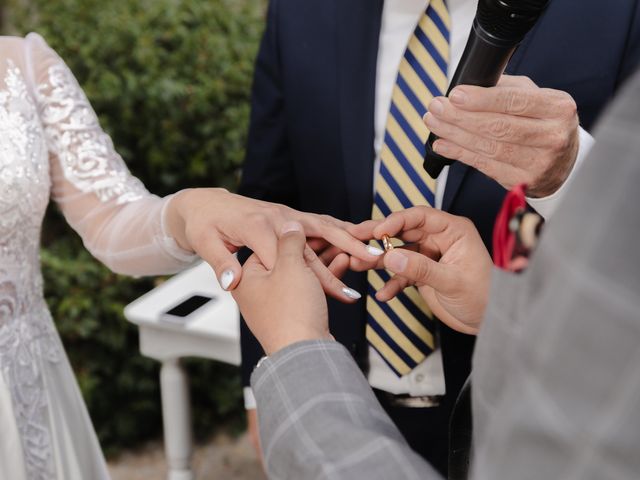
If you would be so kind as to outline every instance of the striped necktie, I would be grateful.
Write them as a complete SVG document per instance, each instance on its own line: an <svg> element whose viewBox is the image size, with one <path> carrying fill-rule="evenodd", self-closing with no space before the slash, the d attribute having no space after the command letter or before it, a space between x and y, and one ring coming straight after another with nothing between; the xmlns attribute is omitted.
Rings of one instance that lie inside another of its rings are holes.
<svg viewBox="0 0 640 480"><path fill-rule="evenodd" d="M429 133L422 119L432 98L445 94L447 84L447 69L449 58L449 39L450 17L444 0L431 0L426 12L420 20L409 42L400 65L388 115L379 171L375 183L375 192L372 219L384 218L393 212L419 205L435 206L435 183L422 168L424 145ZM368 273L367 320L366 336L370 344L398 376L407 374L427 357L435 348L436 323L431 313L415 287L408 288L386 304L375 299L375 294L391 276L386 271L379 270Z"/></svg>

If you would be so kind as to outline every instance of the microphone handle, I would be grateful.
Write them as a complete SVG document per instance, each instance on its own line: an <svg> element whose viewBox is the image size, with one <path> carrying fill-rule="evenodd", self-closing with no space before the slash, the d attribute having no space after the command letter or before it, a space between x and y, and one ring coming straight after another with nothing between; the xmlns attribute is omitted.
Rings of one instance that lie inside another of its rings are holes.
<svg viewBox="0 0 640 480"><path fill-rule="evenodd" d="M475 19L473 25L473 29L470 35L462 57L447 92L447 97L453 88L461 84L489 87L495 86L503 73L517 45L500 45L498 40L484 32ZM440 155L433 151L433 143L439 138L431 133L425 145L426 150L423 167L432 178L437 178L444 167L452 164L453 160Z"/></svg>

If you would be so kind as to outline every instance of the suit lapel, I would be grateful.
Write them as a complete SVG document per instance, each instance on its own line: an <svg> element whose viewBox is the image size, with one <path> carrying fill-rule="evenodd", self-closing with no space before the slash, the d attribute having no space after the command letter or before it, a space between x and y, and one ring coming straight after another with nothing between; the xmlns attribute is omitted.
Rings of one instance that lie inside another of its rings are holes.
<svg viewBox="0 0 640 480"><path fill-rule="evenodd" d="M360 221L370 218L373 199L372 195L374 156L374 130L376 69L383 0L335 0L337 12L337 62L339 125L343 159L350 211L351 221Z"/></svg>

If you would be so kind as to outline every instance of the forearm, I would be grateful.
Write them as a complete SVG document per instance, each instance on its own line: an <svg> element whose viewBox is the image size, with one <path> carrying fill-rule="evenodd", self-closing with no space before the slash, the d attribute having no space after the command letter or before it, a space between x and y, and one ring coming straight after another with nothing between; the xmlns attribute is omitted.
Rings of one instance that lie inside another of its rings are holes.
<svg viewBox="0 0 640 480"><path fill-rule="evenodd" d="M69 217L68 220L81 235L88 250L99 260L114 272L134 276L172 274L189 266L198 258L192 251L182 248L166 225L166 210L171 203L172 197L159 198L153 195L147 195L142 198L115 208L96 209L90 214L78 221Z"/></svg>

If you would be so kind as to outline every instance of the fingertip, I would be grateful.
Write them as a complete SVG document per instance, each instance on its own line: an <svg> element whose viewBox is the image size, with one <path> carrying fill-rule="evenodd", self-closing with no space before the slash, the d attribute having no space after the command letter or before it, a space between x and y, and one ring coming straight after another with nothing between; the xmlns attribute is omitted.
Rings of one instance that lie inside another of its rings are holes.
<svg viewBox="0 0 640 480"><path fill-rule="evenodd" d="M342 293L349 299L354 300L352 301L357 301L363 297L360 293L353 289L346 286L342 288Z"/></svg>
<svg viewBox="0 0 640 480"><path fill-rule="evenodd" d="M376 292L375 297L378 301L385 303L387 303L389 300L390 298L387 293L383 290L379 290L381 291Z"/></svg>
<svg viewBox="0 0 640 480"><path fill-rule="evenodd" d="M371 245L366 245L366 250L369 255L373 257L378 257L382 256L385 252L381 249L375 246Z"/></svg>
<svg viewBox="0 0 640 480"><path fill-rule="evenodd" d="M455 87L448 97L451 103L457 106L462 106L466 103L468 99L468 95L462 87Z"/></svg>
<svg viewBox="0 0 640 480"><path fill-rule="evenodd" d="M232 268L226 268L222 273L219 278L219 283L223 290L227 291L231 291L235 289L239 282L241 274L240 271L236 271Z"/></svg>
<svg viewBox="0 0 640 480"><path fill-rule="evenodd" d="M450 144L445 141L441 139L438 139L433 145L433 151L441 155L445 156L453 154L453 149L452 149Z"/></svg>
<svg viewBox="0 0 640 480"><path fill-rule="evenodd" d="M405 271L407 267L409 259L401 250L393 250L388 252L385 256L384 260L384 264L386 268L394 273L401 273Z"/></svg>

